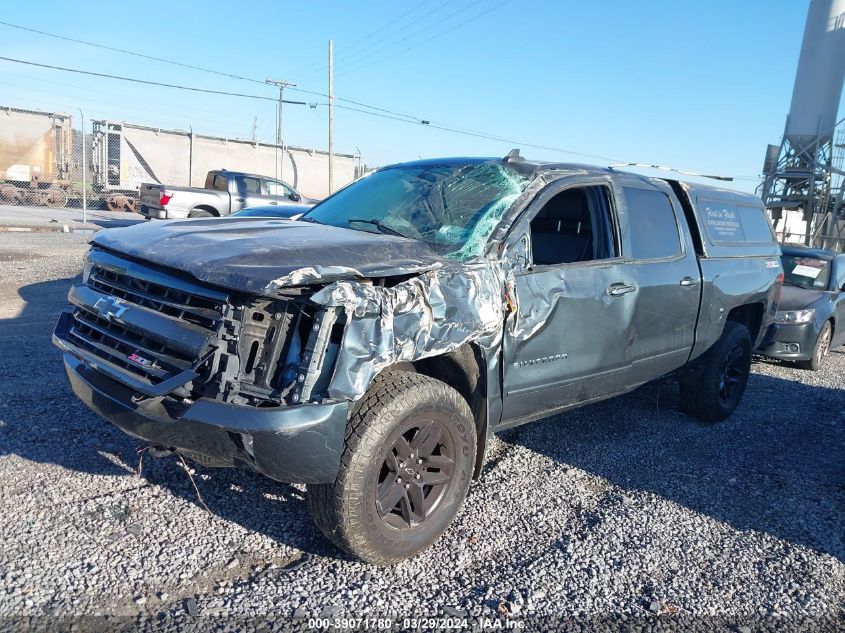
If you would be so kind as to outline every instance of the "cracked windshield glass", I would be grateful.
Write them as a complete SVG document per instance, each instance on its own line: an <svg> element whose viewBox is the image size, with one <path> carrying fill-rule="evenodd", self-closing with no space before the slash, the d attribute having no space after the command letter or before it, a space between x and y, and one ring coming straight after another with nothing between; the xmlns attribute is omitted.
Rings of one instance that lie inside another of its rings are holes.
<svg viewBox="0 0 845 633"><path fill-rule="evenodd" d="M307 213L302 220L358 230L404 237L423 241L439 254L458 260L466 260L480 255L489 236L504 214L523 191L529 181L510 169L493 162L464 163L456 164L432 164L399 166L378 171L342 190Z"/></svg>

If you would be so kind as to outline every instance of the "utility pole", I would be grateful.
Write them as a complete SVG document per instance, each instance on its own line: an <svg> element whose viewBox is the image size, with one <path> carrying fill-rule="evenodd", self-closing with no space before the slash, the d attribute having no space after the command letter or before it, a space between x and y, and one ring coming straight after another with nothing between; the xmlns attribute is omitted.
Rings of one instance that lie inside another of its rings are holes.
<svg viewBox="0 0 845 633"><path fill-rule="evenodd" d="M333 108L334 104L333 83L333 41L329 39L328 48L328 92L329 98L328 105L329 111L328 122L328 150L329 154L328 159L328 192L330 196L333 191Z"/></svg>
<svg viewBox="0 0 845 633"><path fill-rule="evenodd" d="M251 139L253 142L253 144L256 140L257 130L257 115L256 115L253 122Z"/></svg>
<svg viewBox="0 0 845 633"><path fill-rule="evenodd" d="M82 145L82 203L83 223L87 223L87 168L86 153L85 130L85 124L84 113L80 107Z"/></svg>
<svg viewBox="0 0 845 633"><path fill-rule="evenodd" d="M277 166L276 177L283 180L284 145L283 138L282 116L283 112L283 94L285 87L296 87L297 84L288 82L283 79L276 80L268 78L265 83L278 86L279 90L277 117L276 151L278 157L278 147L282 148L282 154L281 163L277 158L276 162Z"/></svg>

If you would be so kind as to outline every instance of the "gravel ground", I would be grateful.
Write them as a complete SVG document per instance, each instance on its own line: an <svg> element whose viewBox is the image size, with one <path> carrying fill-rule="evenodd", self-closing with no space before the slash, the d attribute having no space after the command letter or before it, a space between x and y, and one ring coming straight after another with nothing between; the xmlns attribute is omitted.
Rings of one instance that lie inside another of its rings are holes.
<svg viewBox="0 0 845 633"><path fill-rule="evenodd" d="M59 352L50 343L50 333L86 247L84 236L69 234L0 235L0 508L0 617L116 615L163 627L202 621L202 628L240 628L251 618L269 618L281 627L292 626L291 616L341 618L392 616L400 629L403 617L471 618L474 625L560 626L564 620L588 628L651 621L744 631L766 628L843 630L845 618L845 348L833 352L823 372L811 373L777 363L757 362L740 410L726 423L706 426L678 413L678 389L670 383L646 386L635 393L503 433L493 441L482 479L473 485L462 513L435 546L417 558L388 569L358 563L332 549L310 523L301 487L279 484L246 472L195 468L195 481L210 512L204 509L187 474L176 459L145 456L141 479L137 476L139 444L98 418L74 398L65 384ZM422 630L444 622L421 622ZM6 619L7 629L23 621Z"/></svg>

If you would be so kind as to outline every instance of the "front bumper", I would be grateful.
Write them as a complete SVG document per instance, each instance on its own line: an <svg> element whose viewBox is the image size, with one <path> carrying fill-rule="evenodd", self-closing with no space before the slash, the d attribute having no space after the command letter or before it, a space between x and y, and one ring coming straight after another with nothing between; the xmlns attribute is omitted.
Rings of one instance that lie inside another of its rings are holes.
<svg viewBox="0 0 845 633"><path fill-rule="evenodd" d="M812 356L819 333L819 329L814 321L800 324L773 324L762 341L756 352L762 355L773 358L798 361L809 360Z"/></svg>
<svg viewBox="0 0 845 633"><path fill-rule="evenodd" d="M154 444L181 451L194 460L209 466L233 467L243 465L278 481L290 483L329 483L334 481L339 467L348 411L348 402L265 408L236 405L208 399L200 399L189 405L183 405L172 399L159 397L133 402L136 392L94 369L81 359L66 351L64 355L64 363L73 392L90 408L128 434Z"/></svg>

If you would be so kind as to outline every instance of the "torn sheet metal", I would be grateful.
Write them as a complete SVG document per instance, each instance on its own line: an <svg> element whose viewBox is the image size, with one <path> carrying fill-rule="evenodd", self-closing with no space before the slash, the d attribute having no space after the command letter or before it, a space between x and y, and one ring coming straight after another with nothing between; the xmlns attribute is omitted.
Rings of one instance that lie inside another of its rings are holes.
<svg viewBox="0 0 845 633"><path fill-rule="evenodd" d="M362 277L384 277L423 272L445 261L423 242L397 237L290 220L242 218L197 219L149 222L145 224L99 232L93 240L94 245L187 273L199 280L225 288L268 296L280 287Z"/></svg>
<svg viewBox="0 0 845 633"><path fill-rule="evenodd" d="M319 305L343 307L347 318L342 346L329 387L329 395L333 398L356 399L363 395L373 379L382 369L403 361L412 361L449 352L468 342L475 341L484 348L496 347L500 342L505 318L504 290L505 278L501 262L478 260L471 263L446 265L390 287L382 287L351 281L339 281L329 285L310 298Z"/></svg>
<svg viewBox="0 0 845 633"><path fill-rule="evenodd" d="M280 289L286 287L306 285L323 281L329 281L341 279L358 278L364 277L361 272L353 268L345 266L321 266L317 265L298 269L271 281L266 290L268 294L274 293Z"/></svg>

